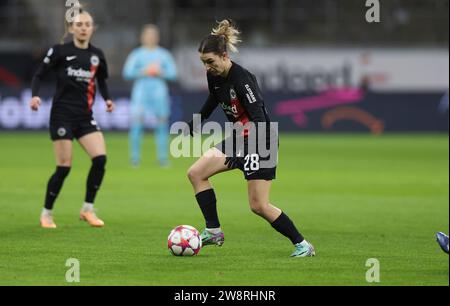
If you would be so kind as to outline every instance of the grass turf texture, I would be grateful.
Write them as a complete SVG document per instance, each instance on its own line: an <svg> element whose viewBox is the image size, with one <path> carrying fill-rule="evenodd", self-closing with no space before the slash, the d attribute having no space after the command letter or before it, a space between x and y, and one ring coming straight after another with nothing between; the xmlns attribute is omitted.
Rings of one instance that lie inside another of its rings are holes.
<svg viewBox="0 0 450 306"><path fill-rule="evenodd" d="M282 136L278 178L273 185L271 200L291 217L303 233L316 247L318 257L310 259L288 258L293 249L289 241L276 232L264 221L251 213L247 203L246 184L240 171L220 174L212 180L216 190L221 221L226 234L226 242L223 248L209 247L202 249L199 257L179 258L170 255L165 243L170 230L177 225L188 224L203 230L203 219L185 174L193 159L172 160L172 169L166 170L156 167L153 141L147 136L144 151L146 155L141 168L132 170L128 162L127 138L125 134L106 134L109 154L106 179L97 199L98 215L106 221L105 229L93 229L78 220L78 213L84 198L85 182L90 165L89 159L79 146L75 146L73 167L55 207L55 220L59 227L56 231L42 230L38 225L47 180L54 169L53 151L46 133L5 133L0 134L0 285L66 285L67 258L78 258L81 264L81 285L366 285L366 259L377 258L381 266L381 285L449 285L449 259L439 248L434 237L437 231L449 231L449 208L448 135L388 135L377 137L366 135L332 135L318 134Z"/></svg>

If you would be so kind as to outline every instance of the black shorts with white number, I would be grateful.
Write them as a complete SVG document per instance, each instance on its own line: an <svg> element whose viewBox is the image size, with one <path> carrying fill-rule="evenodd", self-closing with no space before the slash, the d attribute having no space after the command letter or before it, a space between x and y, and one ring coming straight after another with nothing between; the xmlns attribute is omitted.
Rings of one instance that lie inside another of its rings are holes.
<svg viewBox="0 0 450 306"><path fill-rule="evenodd" d="M272 144L272 148L276 149L271 151L267 146L267 151L263 152L250 148L245 138L240 144L236 137L232 138L231 137L226 139L217 145L216 148L226 155L228 159L233 157L238 159L237 169L240 169L244 174L245 179L249 181L252 180L262 180L271 181L276 179L276 174L278 159L278 141L276 144ZM233 145L231 145L231 141L233 141Z"/></svg>
<svg viewBox="0 0 450 306"><path fill-rule="evenodd" d="M90 118L91 119L85 119L73 121L65 120L50 120L50 133L52 141L61 140L68 140L79 139L84 136L92 133L100 131L100 129L94 119Z"/></svg>

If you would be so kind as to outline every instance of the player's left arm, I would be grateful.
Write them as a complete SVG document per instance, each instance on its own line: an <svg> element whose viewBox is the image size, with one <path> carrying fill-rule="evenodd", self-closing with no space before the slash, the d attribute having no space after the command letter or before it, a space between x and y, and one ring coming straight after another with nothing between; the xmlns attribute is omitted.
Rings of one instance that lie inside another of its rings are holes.
<svg viewBox="0 0 450 306"><path fill-rule="evenodd" d="M250 120L255 126L247 126L248 134L249 136L253 133L252 129L256 128L257 145L256 152L260 158L264 158L264 163L259 164L258 167L272 168L276 166L278 158L278 132L276 128L272 128L271 122L267 112L260 88L259 87L256 78L250 74L242 76L236 87L236 94L246 110ZM233 167L233 164L239 163L239 160L230 159L232 160L228 160L228 167ZM265 142L259 137L262 137L265 136ZM265 149L261 146L265 145ZM261 140L264 142L259 142Z"/></svg>
<svg viewBox="0 0 450 306"><path fill-rule="evenodd" d="M237 96L243 105L247 112L252 122L267 122L265 111L264 101L260 90L256 80L253 76L244 75L239 78L236 83L235 87Z"/></svg>
<svg viewBox="0 0 450 306"><path fill-rule="evenodd" d="M255 124L255 128L258 129L258 122L267 122L265 112L264 102L260 91L256 81L251 75L241 74L234 82L237 97L245 109L249 118L251 122ZM243 162L242 159L237 156L227 157L225 163L225 164L229 169L233 169L240 168ZM249 134L254 133L254 129L253 131L247 123L244 127ZM256 136L258 132L256 129ZM249 155L254 152L250 152Z"/></svg>
<svg viewBox="0 0 450 306"><path fill-rule="evenodd" d="M100 52L99 56L100 58L100 62L98 70L96 75L99 91L104 100L105 100L107 108L107 112L113 112L115 108L115 104L112 100L106 80L107 80L108 76L108 68L105 56L104 56L103 52Z"/></svg>

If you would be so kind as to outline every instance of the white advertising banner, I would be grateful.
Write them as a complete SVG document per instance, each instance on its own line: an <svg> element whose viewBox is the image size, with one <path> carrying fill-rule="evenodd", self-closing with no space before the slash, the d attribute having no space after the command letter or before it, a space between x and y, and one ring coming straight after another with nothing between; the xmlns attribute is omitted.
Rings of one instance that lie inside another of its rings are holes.
<svg viewBox="0 0 450 306"><path fill-rule="evenodd" d="M393 49L375 48L377 49L335 48L242 48L239 54L232 54L233 60L240 64L256 75L263 90L291 92L319 91L334 87L358 87L364 80L376 92L443 92L449 89L449 49L411 49L405 48ZM180 82L183 88L189 90L206 89L206 82L205 71L200 61L195 47L176 49L175 54L181 77Z"/></svg>

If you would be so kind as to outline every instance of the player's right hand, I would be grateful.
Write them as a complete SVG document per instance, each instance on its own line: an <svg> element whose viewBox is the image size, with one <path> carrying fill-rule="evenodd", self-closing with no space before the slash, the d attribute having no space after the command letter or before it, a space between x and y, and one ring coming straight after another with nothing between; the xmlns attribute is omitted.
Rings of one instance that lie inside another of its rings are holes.
<svg viewBox="0 0 450 306"><path fill-rule="evenodd" d="M240 168L241 162L239 158L237 157L226 157L226 159L224 165L228 167L228 169L235 169Z"/></svg>
<svg viewBox="0 0 450 306"><path fill-rule="evenodd" d="M39 108L41 104L41 99L38 97L33 97L30 102L30 108L34 111L38 111Z"/></svg>

